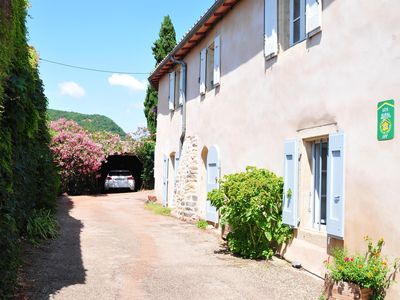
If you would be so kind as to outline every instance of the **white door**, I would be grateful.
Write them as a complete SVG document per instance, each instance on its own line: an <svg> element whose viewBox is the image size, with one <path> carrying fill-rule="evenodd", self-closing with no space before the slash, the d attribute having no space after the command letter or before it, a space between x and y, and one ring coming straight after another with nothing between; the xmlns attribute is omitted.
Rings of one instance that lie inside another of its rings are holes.
<svg viewBox="0 0 400 300"><path fill-rule="evenodd" d="M169 160L167 156L165 155L164 154L163 161L163 178L162 197L162 203L164 207L166 207L168 202L168 166Z"/></svg>
<svg viewBox="0 0 400 300"><path fill-rule="evenodd" d="M207 158L207 193L215 189L219 188L219 184L218 181L220 177L220 167L219 154L219 150L217 146L212 146L209 150ZM218 212L216 208L212 206L210 201L207 198L206 205L206 220L211 222L218 223Z"/></svg>

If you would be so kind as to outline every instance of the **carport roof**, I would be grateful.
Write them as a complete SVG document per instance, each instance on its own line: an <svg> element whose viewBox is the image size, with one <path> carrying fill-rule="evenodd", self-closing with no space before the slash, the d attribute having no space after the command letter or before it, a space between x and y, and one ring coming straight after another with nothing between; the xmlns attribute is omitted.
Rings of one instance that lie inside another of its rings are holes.
<svg viewBox="0 0 400 300"><path fill-rule="evenodd" d="M170 70L173 65L171 58L173 57L179 60L183 59L207 34L240 0L216 0L214 4L210 7L204 15L200 17L193 27L187 32L175 47L161 62L150 75L149 81L157 90L158 88L159 80Z"/></svg>

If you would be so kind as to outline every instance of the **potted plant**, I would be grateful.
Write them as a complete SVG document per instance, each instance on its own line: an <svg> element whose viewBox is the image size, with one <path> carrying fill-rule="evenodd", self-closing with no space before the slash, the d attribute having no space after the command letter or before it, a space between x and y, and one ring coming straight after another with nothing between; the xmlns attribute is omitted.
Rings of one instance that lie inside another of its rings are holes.
<svg viewBox="0 0 400 300"><path fill-rule="evenodd" d="M385 241L381 238L376 244L367 236L365 239L368 245L365 255L350 255L345 249L338 249L334 250L332 262L328 259L325 263L328 271L325 281L325 295L327 299L384 299L385 292L393 281L395 273L398 271L398 258L390 265L386 258L381 255L382 248Z"/></svg>

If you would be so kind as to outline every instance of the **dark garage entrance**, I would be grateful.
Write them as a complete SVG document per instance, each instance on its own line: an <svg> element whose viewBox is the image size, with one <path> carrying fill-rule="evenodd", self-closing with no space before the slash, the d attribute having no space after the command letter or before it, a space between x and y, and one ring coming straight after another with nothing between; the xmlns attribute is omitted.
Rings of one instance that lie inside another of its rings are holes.
<svg viewBox="0 0 400 300"><path fill-rule="evenodd" d="M105 162L103 162L101 169L101 177L99 182L101 191L104 192L104 183L107 176L110 170L129 170L132 174L134 178L135 182L135 191L139 190L142 186L142 181L141 176L143 168L142 164L136 156L132 154L120 154L118 155L110 155Z"/></svg>

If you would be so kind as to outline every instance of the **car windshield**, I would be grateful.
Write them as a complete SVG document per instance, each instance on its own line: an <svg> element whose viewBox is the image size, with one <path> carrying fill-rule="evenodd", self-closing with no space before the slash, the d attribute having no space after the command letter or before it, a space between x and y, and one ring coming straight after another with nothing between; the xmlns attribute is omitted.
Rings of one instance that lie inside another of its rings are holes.
<svg viewBox="0 0 400 300"><path fill-rule="evenodd" d="M109 171L109 176L131 176L131 173L128 171L111 171L110 173Z"/></svg>

